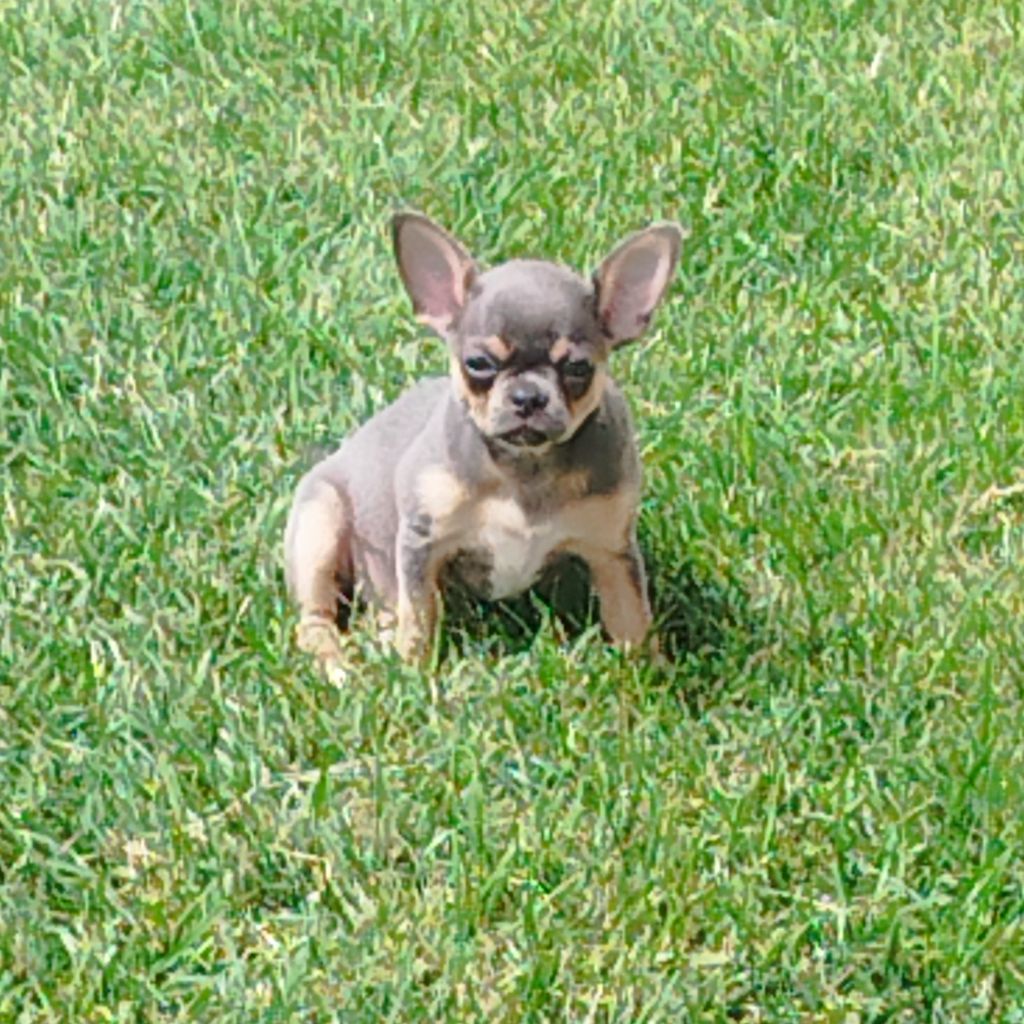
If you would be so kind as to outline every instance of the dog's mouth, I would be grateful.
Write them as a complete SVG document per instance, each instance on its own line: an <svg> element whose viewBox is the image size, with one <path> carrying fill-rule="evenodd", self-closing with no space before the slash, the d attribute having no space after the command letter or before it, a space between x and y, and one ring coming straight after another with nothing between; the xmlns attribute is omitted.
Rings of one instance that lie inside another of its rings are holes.
<svg viewBox="0 0 1024 1024"><path fill-rule="evenodd" d="M499 438L502 442L514 447L528 448L539 447L549 444L553 439L549 434L530 426L524 425L501 434Z"/></svg>

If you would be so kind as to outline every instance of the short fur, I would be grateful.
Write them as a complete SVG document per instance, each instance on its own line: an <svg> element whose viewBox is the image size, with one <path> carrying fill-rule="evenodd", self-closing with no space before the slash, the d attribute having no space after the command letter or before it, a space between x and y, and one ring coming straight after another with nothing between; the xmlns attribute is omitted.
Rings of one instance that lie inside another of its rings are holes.
<svg viewBox="0 0 1024 1024"><path fill-rule="evenodd" d="M625 239L588 281L565 267L537 260L515 260L482 272L460 243L423 215L408 212L394 217L393 238L400 272L419 318L447 341L451 355L451 376L421 381L352 434L300 481L286 529L285 562L287 583L300 608L299 643L331 663L342 658L336 623L339 611L358 592L397 616L396 644L403 657L417 661L428 653L436 622L439 587L452 578L485 598L505 598L528 588L553 561L572 554L587 563L607 633L618 643L643 642L651 623L642 561L634 536L641 472L628 406L605 369L612 348L642 334L667 287L677 262L683 232L674 224L658 224Z"/></svg>

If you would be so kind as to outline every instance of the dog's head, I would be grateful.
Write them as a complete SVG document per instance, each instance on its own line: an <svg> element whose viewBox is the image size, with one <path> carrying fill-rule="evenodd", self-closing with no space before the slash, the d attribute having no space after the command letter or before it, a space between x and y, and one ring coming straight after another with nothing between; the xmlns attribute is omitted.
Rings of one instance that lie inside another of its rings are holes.
<svg viewBox="0 0 1024 1024"><path fill-rule="evenodd" d="M674 272L683 235L676 223L660 223L630 236L609 254L589 281L568 268L539 260L514 260L483 272L457 240L420 213L401 213L393 219L393 236L398 267L418 317L449 343L454 383L478 428L489 439L515 448L539 449L568 440L600 403L608 356L613 347L642 335Z"/></svg>

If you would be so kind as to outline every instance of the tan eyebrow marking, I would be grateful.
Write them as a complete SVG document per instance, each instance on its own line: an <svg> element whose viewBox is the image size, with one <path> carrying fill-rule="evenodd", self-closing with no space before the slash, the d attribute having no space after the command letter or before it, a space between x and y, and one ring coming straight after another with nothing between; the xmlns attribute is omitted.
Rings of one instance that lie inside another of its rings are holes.
<svg viewBox="0 0 1024 1024"><path fill-rule="evenodd" d="M568 357L571 351L572 345L569 339L563 336L558 338L551 347L549 355L551 363L557 363Z"/></svg>
<svg viewBox="0 0 1024 1024"><path fill-rule="evenodd" d="M494 335L484 339L483 345L494 358L500 362L506 361L510 356L512 352L511 348L500 336Z"/></svg>

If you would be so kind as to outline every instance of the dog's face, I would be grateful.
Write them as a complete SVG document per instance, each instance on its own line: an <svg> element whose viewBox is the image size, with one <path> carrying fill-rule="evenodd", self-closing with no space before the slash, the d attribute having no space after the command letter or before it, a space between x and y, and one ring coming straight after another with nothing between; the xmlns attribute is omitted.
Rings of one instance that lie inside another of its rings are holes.
<svg viewBox="0 0 1024 1024"><path fill-rule="evenodd" d="M618 344L641 335L668 284L677 262L682 233L675 224L660 224L627 238L601 265L590 282L563 266L543 261L514 260L482 273L460 244L430 220L416 213L396 216L393 231L400 272L419 318L449 342L455 387L480 431L489 439L509 448L537 451L568 440L600 403L609 352Z"/></svg>
<svg viewBox="0 0 1024 1024"><path fill-rule="evenodd" d="M600 402L609 345L597 321L592 287L568 269L540 261L513 261L479 275L470 288L465 305L451 338L453 380L478 428L488 437L513 447L536 447L567 440Z"/></svg>

